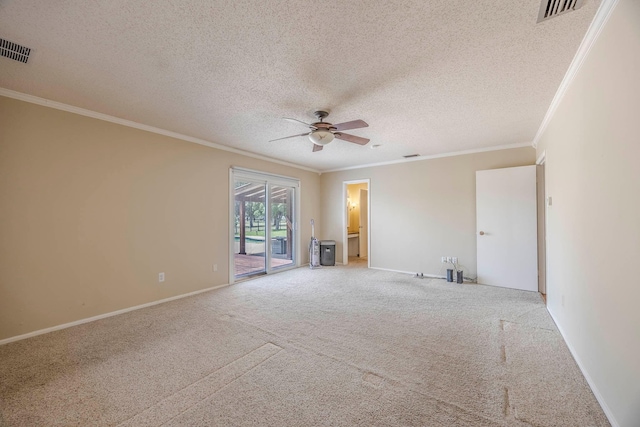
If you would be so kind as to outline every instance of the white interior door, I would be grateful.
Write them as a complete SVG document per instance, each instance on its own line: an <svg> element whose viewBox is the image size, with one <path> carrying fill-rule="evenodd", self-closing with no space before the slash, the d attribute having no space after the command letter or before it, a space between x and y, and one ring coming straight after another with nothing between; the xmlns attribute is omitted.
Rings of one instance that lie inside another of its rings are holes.
<svg viewBox="0 0 640 427"><path fill-rule="evenodd" d="M367 258L368 256L368 191L361 188L359 197L360 197L359 203L360 207L359 228L359 254L361 258Z"/></svg>
<svg viewBox="0 0 640 427"><path fill-rule="evenodd" d="M519 167L480 171L476 171L477 258L478 283L530 291L538 291L537 262L537 240L536 165Z"/></svg>

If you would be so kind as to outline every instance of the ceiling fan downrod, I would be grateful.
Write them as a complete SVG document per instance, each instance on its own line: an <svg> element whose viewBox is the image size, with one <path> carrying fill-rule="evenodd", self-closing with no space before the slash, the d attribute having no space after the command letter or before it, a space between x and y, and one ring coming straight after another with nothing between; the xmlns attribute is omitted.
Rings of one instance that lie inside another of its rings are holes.
<svg viewBox="0 0 640 427"><path fill-rule="evenodd" d="M320 111L315 111L314 114L320 122L323 122L323 119L327 117L329 113L325 111L319 110Z"/></svg>

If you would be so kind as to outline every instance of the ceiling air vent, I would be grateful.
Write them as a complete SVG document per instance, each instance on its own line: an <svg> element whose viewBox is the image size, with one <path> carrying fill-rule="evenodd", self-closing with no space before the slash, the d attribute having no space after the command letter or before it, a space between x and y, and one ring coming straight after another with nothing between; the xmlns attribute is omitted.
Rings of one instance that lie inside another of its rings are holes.
<svg viewBox="0 0 640 427"><path fill-rule="evenodd" d="M23 63L27 63L31 50L31 49L17 44L4 39L0 38L0 56L9 58Z"/></svg>
<svg viewBox="0 0 640 427"><path fill-rule="evenodd" d="M411 158L418 157L421 155L417 154L410 154L412 155L408 155L402 156L405 158Z"/></svg>
<svg viewBox="0 0 640 427"><path fill-rule="evenodd" d="M565 13L570 11L578 9L583 6L584 0L542 0L540 7L537 23L547 20Z"/></svg>

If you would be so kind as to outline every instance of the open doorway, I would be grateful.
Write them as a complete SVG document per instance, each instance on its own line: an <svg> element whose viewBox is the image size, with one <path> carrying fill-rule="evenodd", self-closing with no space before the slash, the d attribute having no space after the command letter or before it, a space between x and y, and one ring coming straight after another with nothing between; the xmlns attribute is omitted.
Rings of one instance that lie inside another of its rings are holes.
<svg viewBox="0 0 640 427"><path fill-rule="evenodd" d="M343 265L349 265L369 267L370 265L370 180L366 179L365 180L347 181L343 181L343 212L344 216L343 235Z"/></svg>

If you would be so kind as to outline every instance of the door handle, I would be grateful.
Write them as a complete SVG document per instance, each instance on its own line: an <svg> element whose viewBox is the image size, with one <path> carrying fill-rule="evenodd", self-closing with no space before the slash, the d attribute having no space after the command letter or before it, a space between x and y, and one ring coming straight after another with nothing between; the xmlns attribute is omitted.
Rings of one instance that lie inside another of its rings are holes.
<svg viewBox="0 0 640 427"><path fill-rule="evenodd" d="M480 236L481 234L481 236L485 234L485 232L484 231L480 231L479 234Z"/></svg>

